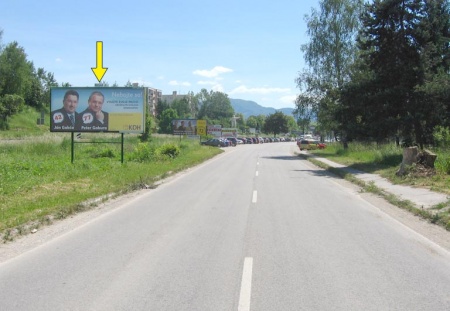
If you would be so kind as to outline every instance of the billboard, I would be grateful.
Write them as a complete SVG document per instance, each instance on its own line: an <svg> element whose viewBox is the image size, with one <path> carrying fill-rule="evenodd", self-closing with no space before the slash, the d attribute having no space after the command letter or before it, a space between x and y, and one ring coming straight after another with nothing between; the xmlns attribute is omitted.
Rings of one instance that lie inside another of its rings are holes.
<svg viewBox="0 0 450 311"><path fill-rule="evenodd" d="M197 119L174 119L173 121L172 119L172 124L173 134L176 135L197 135Z"/></svg>
<svg viewBox="0 0 450 311"><path fill-rule="evenodd" d="M145 124L145 110L147 103L146 88L106 87L81 87L59 88L51 88L51 101L50 108L51 112L50 129L51 132L111 132L134 133L143 133Z"/></svg>
<svg viewBox="0 0 450 311"><path fill-rule="evenodd" d="M211 125L207 126L207 134L216 137L221 137L222 135L222 126L220 125Z"/></svg>
<svg viewBox="0 0 450 311"><path fill-rule="evenodd" d="M237 138L238 130L237 128L222 128L222 136L225 137L233 137Z"/></svg>

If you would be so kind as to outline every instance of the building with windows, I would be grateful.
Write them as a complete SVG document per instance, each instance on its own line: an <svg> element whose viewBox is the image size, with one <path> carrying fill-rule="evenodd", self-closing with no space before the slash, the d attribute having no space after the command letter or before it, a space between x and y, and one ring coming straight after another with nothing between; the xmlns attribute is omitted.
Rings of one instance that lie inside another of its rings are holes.
<svg viewBox="0 0 450 311"><path fill-rule="evenodd" d="M148 87L148 96L149 114L155 116L156 116L156 109L158 102L158 101L162 100L162 91L154 88Z"/></svg>
<svg viewBox="0 0 450 311"><path fill-rule="evenodd" d="M190 100L190 95L185 95L177 94L177 91L172 91L174 92L170 95L162 95L162 101L166 101L169 105L174 101L177 99L180 99L188 97Z"/></svg>

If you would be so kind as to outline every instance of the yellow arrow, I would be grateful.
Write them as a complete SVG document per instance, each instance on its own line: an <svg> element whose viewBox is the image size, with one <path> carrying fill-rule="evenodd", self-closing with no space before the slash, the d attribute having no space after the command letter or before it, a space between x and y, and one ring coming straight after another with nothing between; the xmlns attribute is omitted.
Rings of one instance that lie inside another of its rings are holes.
<svg viewBox="0 0 450 311"><path fill-rule="evenodd" d="M97 41L96 44L96 66L95 68L91 68L94 74L98 80L98 82L102 82L101 81L108 68L103 68L103 42L101 41Z"/></svg>

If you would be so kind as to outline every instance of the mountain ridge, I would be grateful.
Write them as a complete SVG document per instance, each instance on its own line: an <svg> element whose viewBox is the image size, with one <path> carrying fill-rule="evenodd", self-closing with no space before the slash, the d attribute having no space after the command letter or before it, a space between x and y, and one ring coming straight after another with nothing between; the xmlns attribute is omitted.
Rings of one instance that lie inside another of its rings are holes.
<svg viewBox="0 0 450 311"><path fill-rule="evenodd" d="M247 100L238 99L234 99L230 98L230 102L233 108L236 113L242 113L245 119L252 115L254 116L274 114L275 112L280 111L287 115L292 116L292 112L294 111L294 108L285 108L277 109L269 107L264 107L260 105L253 101Z"/></svg>

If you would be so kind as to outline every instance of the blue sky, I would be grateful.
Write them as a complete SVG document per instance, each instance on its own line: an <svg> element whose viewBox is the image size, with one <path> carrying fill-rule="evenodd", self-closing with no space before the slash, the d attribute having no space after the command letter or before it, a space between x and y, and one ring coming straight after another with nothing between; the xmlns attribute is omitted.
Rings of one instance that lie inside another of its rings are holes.
<svg viewBox="0 0 450 311"><path fill-rule="evenodd" d="M111 85L116 82L121 87L128 81L162 90L163 94L197 92L203 88L227 93L229 97L255 101L262 106L275 108L294 107L294 100L299 91L294 80L305 65L300 46L308 41L304 16L311 13L311 7L318 7L318 0L291 0L269 1L237 0L217 1L213 0L133 1L70 1L1 0L0 5L0 28L4 30L2 43L7 44L16 40L23 48L36 68L41 67L54 74L58 83L67 82L76 87L94 86L97 80L90 68L96 66L96 41L103 41L103 66L109 68L102 81Z"/></svg>

